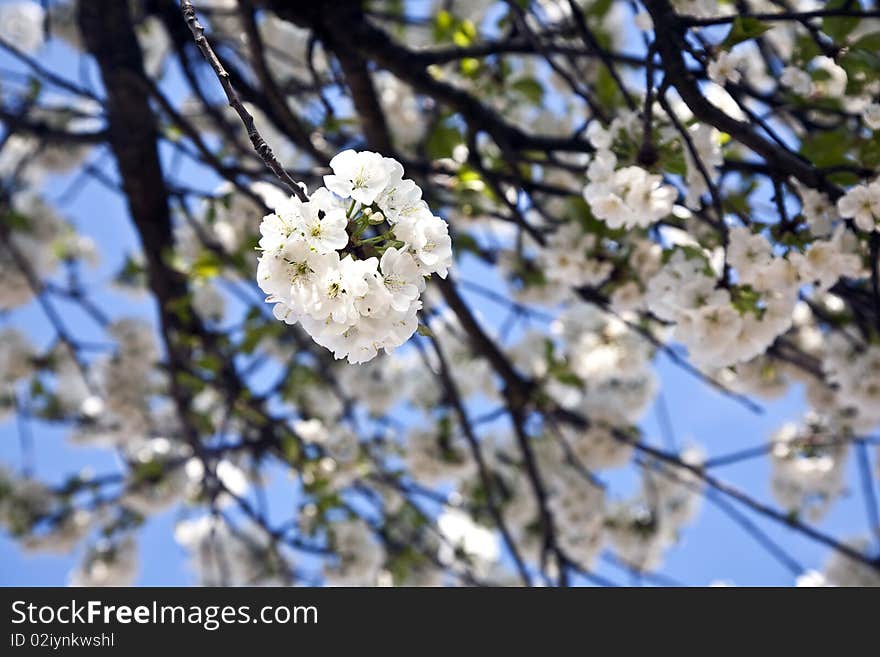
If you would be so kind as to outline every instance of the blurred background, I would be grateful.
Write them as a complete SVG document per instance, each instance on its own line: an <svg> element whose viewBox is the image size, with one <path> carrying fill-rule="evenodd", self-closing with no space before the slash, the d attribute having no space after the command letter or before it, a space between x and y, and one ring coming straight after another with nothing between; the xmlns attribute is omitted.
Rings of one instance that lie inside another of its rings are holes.
<svg viewBox="0 0 880 657"><path fill-rule="evenodd" d="M677 532L675 544L663 551L662 564L645 572L622 565L612 546L603 547L589 571L598 579L574 575L576 584L689 585L791 586L808 570L823 570L831 555L829 548L710 489L702 497L697 515ZM52 146L68 150L73 166L43 169L27 183L76 233L77 265L62 264L44 275L47 283L62 288L74 277L100 315L142 319L159 332L160 321L154 297L125 278L142 276L141 241L119 189L120 180L112 152L103 144L90 144L82 155L72 143ZM759 400L760 412L708 386L659 351L651 358L658 390L637 423L642 442L673 453L696 447L708 460L754 448L761 451L786 422L798 422L808 409L803 385L795 382L774 400ZM51 7L50 39L31 35L21 12L45 12L42 4L0 0L0 85L5 103L0 171L7 181L18 175L7 141L24 130L14 123L14 96L21 104L42 70L103 97L100 73L72 29L69 3L42 3ZM0 420L0 461L6 469L60 488L74 472L85 478L126 471L119 450L71 441L71 423L41 419L38 413L8 412ZM177 503L149 515L137 529L135 586L190 585L199 581L192 554L174 533L181 521L199 515L196 506ZM461 294L487 333L514 345L530 330L549 331L547 320L512 318L510 308L490 296L511 297L505 273L470 251L459 248L454 273ZM59 554L30 550L6 531L0 535L0 584L7 586L56 586L68 584L93 541L86 540ZM843 468L846 486L828 511L812 525L831 537L867 537L877 469L877 447L869 448L867 464L850 453ZM144 3L134 12L149 74L182 115L197 118L201 110L190 110L193 89L175 49L151 3ZM436 35L443 22L437 16L467 17L487 40L499 33L499 21L508 11L506 3L383 2L377 14L391 7ZM259 486L252 479L243 496L278 524L298 517L307 496L284 462L265 460ZM159 151L163 170L183 188L216 192L224 179L195 155L191 142L165 117ZM713 475L774 508L773 460L764 454L720 464L711 471ZM41 354L58 341L57 326L48 318L43 294L0 312L1 325L19 330ZM258 295L235 292L244 277L222 273L211 281L219 298L211 300L221 311L209 323L219 334L236 335ZM106 332L76 300L50 295L51 309L80 344L98 349L107 342ZM100 106L72 105L74 94L44 80L31 96L36 105L56 104L70 108L81 122L63 129L88 133L104 130L107 118ZM312 103L330 103L334 110L334 125L351 129L357 115L332 66L322 99L291 103L320 133L322 126L311 119ZM594 22L607 32L619 31L626 53L645 53L629 3L614 3L614 14L599 15ZM630 500L642 483L640 467L630 464L600 472L608 500ZM511 238L503 227L477 225L473 218L450 218L439 205L434 210L488 249ZM568 109L544 64L529 73L543 91L537 106L543 113L562 115ZM222 33L223 3L195 3L206 12L204 22L231 60L236 61L236 34ZM284 361L253 369L247 381L258 391L273 385ZM305 554L296 556L303 583L320 583L320 556ZM267 137L285 164L296 170L309 168L297 146L286 141L278 146ZM205 97L222 107L219 85L205 66L197 70ZM231 148L224 149L222 136L206 131L207 148L229 162L237 162ZM496 402L478 395L468 403L473 417L492 412ZM17 401L38 403L39 393L25 383L16 387ZM426 422L416 410L401 409L396 420L411 426ZM193 193L181 205L202 213L205 201ZM481 426L486 433L506 431L504 417ZM325 122L328 152L341 150L345 138L334 141ZM404 104L390 110L387 123L403 122ZM244 353L235 361L245 370L254 360ZM511 556L502 546L500 560L510 570ZM417 358L418 350L410 343L400 353ZM260 213L249 218L251 233L258 228ZM456 486L442 483L435 488L446 495ZM404 21L394 28L408 39ZM301 37L290 52L295 54L305 44ZM260 172L258 161L241 164ZM426 504L427 513L438 513L439 506ZM285 47L281 37L268 48ZM20 39L38 39L35 48ZM305 63L293 62L296 75Z"/></svg>

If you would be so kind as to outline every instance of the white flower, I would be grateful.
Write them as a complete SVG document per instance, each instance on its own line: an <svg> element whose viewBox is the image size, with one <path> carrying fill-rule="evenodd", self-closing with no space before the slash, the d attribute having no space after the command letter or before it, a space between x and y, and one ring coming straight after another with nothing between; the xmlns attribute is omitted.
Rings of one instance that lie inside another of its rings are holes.
<svg viewBox="0 0 880 657"><path fill-rule="evenodd" d="M736 85L741 79L741 73L739 69L742 60L740 56L726 51L721 51L715 59L709 62L707 69L710 79L716 83L722 86L728 81Z"/></svg>
<svg viewBox="0 0 880 657"><path fill-rule="evenodd" d="M880 217L880 181L875 181L869 185L858 185L852 188L837 201L837 209L843 218L852 218L856 225L863 231L869 232L877 229L877 224Z"/></svg>
<svg viewBox="0 0 880 657"><path fill-rule="evenodd" d="M583 231L579 224L572 222L563 225L548 237L539 257L547 279L576 287L587 285L599 285L610 275L614 267L612 262L590 257L599 250L597 236Z"/></svg>
<svg viewBox="0 0 880 657"><path fill-rule="evenodd" d="M702 171L689 148L682 147L687 167L686 181L687 185L687 193L685 204L690 208L698 208L700 204L700 199L709 189L704 170L712 183L717 180L719 167L723 164L723 158L720 146L721 133L713 127L703 123L697 123L687 128L690 135L691 142L702 165Z"/></svg>
<svg viewBox="0 0 880 657"><path fill-rule="evenodd" d="M455 551L459 550L476 562L476 566L481 570L500 557L500 545L496 533L475 523L467 514L457 510L446 510L437 519L438 528L448 542L442 545L439 555L440 560L445 563L452 563L455 558Z"/></svg>
<svg viewBox="0 0 880 657"><path fill-rule="evenodd" d="M818 290L826 290L831 287L843 276L854 277L858 275L861 269L861 260L859 256L853 253L847 253L843 247L843 240L854 237L842 223L835 232L831 240L817 240L810 245L804 254L795 253L790 256L793 264L797 267L801 280L806 283L815 285Z"/></svg>
<svg viewBox="0 0 880 657"><path fill-rule="evenodd" d="M832 231L832 223L837 215L834 207L831 203L827 196L814 190L804 188L799 190L802 200L802 212L806 219L810 228L810 232L815 236L820 237L824 237L830 235Z"/></svg>
<svg viewBox="0 0 880 657"><path fill-rule="evenodd" d="M715 277L706 273L706 260L677 251L662 269L647 282L646 297L649 310L662 319L675 323L673 337L687 346L693 360L703 366L721 367L750 360L762 353L782 333L790 328L800 285L797 266L787 258L771 256L761 235L752 235L746 228L733 228L731 232L727 260L736 267L737 282L728 289L718 287ZM733 302L737 300L745 303L744 308Z"/></svg>
<svg viewBox="0 0 880 657"><path fill-rule="evenodd" d="M783 69L779 79L781 84L787 87L794 93L800 96L808 96L812 93L813 87L813 82L809 73L796 67L788 66Z"/></svg>
<svg viewBox="0 0 880 657"><path fill-rule="evenodd" d="M260 248L265 251L274 251L285 245L297 228L305 223L303 204L297 197L291 197L275 207L275 212L264 217L260 227L261 238L259 244Z"/></svg>
<svg viewBox="0 0 880 657"><path fill-rule="evenodd" d="M730 230L726 258L729 265L736 269L741 282L750 284L755 282L770 264L773 258L772 247L768 240L761 234L752 234L746 227L735 227Z"/></svg>
<svg viewBox="0 0 880 657"><path fill-rule="evenodd" d="M43 9L37 2L27 1L0 5L0 37L24 53L29 54L33 53L43 45L44 40L43 23L45 14Z"/></svg>
<svg viewBox="0 0 880 657"><path fill-rule="evenodd" d="M637 165L615 169L617 162L615 154L605 148L615 131L629 123L628 117L618 117L607 131L597 124L591 124L593 141L602 145L587 170L588 182L583 191L583 196L595 216L606 223L611 229L641 227L646 228L668 215L672 210L676 194L674 186L662 184L662 176L652 174Z"/></svg>
<svg viewBox="0 0 880 657"><path fill-rule="evenodd" d="M826 587L830 586L824 574L815 570L807 570L796 578L796 587Z"/></svg>
<svg viewBox="0 0 880 657"><path fill-rule="evenodd" d="M598 183L607 182L611 177L617 165L617 159L613 152L609 150L600 150L590 163L587 171L588 179L593 183Z"/></svg>
<svg viewBox="0 0 880 657"><path fill-rule="evenodd" d="M398 250L394 247L389 247L383 255L380 262L383 283L391 295L391 305L395 310L403 312L409 308L412 302L418 299L421 289L424 285L424 279L415 260L408 252Z"/></svg>
<svg viewBox="0 0 880 657"><path fill-rule="evenodd" d="M452 262L452 246L446 222L428 212L424 212L414 217L410 217L397 223L394 230L395 234L400 240L404 241L421 268L426 273L436 273L444 279Z"/></svg>
<svg viewBox="0 0 880 657"><path fill-rule="evenodd" d="M847 75L845 70L829 57L825 56L819 56L810 61L809 68L814 71L819 71L822 75L817 79L813 80L813 88L815 92L823 96L831 98L838 98L845 94L847 83Z"/></svg>
<svg viewBox="0 0 880 657"><path fill-rule="evenodd" d="M696 343L706 350L723 350L738 334L742 325L742 318L738 311L728 304L705 307L697 311L693 324L693 333Z"/></svg>
<svg viewBox="0 0 880 657"><path fill-rule="evenodd" d="M351 198L365 205L371 205L386 187L390 181L392 170L387 158L383 158L380 154L367 151L357 152L353 150L346 150L336 155L330 162L330 166L333 171L333 175L324 176L324 183L329 190L344 198Z"/></svg>
<svg viewBox="0 0 880 657"><path fill-rule="evenodd" d="M208 514L179 522L175 527L174 538L189 554L189 565L201 585L214 586L244 585L249 586L274 586L289 585L290 581L286 574L293 566L293 558L287 549L275 545L259 525L251 521L237 522L234 530L221 515ZM218 553L223 555L222 560L217 558Z"/></svg>
<svg viewBox="0 0 880 657"><path fill-rule="evenodd" d="M421 195L421 189L411 180L403 178L403 168L397 161L392 161L390 177L386 187L378 196L375 201L390 224L394 224L401 215L405 216L414 212L420 207Z"/></svg>
<svg viewBox="0 0 880 657"><path fill-rule="evenodd" d="M613 142L613 135L610 130L606 130L598 120L594 120L589 125L586 132L587 137L593 147L600 151L609 150Z"/></svg>
<svg viewBox="0 0 880 657"><path fill-rule="evenodd" d="M342 207L337 205L331 194L325 189L321 188L315 191L308 203L302 205L302 214L298 216L299 222L297 229L308 246L319 254L326 254L345 247L348 243L349 237L346 228L348 222L345 211Z"/></svg>
<svg viewBox="0 0 880 657"><path fill-rule="evenodd" d="M647 227L671 213L676 195L676 191L674 187L662 184L662 177L655 174L649 174L640 168L630 167L626 169L634 175L628 185L628 190L625 198L630 209L637 217L637 225Z"/></svg>
<svg viewBox="0 0 880 657"><path fill-rule="evenodd" d="M340 260L335 252L330 257L338 260L323 269L318 275L314 287L313 305L310 314L315 319L331 319L345 328L355 323L359 316L355 303L359 297L365 296L369 288L364 276L364 264L347 256ZM370 259L374 264L376 259Z"/></svg>
<svg viewBox="0 0 880 657"><path fill-rule="evenodd" d="M315 418L307 420L298 420L293 423L293 428L296 434L305 441L310 443L319 444L327 442L329 435L328 431L324 424L321 420Z"/></svg>
<svg viewBox="0 0 880 657"><path fill-rule="evenodd" d="M320 255L310 248L306 242L299 240L290 240L279 250L272 253L265 253L258 263L257 272L257 281L260 287L268 296L270 302L289 302L293 299L304 304L310 297L312 284L316 282L319 276L335 264L333 256L339 257L335 253L328 255Z"/></svg>

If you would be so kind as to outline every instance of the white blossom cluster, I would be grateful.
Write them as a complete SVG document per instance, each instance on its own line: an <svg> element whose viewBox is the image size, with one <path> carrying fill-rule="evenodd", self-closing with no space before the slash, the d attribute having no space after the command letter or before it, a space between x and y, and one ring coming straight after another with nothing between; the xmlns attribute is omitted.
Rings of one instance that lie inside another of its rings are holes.
<svg viewBox="0 0 880 657"><path fill-rule="evenodd" d="M84 587L132 586L138 573L137 548L134 538L129 534L120 540L102 540L90 547L81 563L70 575L70 586Z"/></svg>
<svg viewBox="0 0 880 657"><path fill-rule="evenodd" d="M31 134L12 133L0 154L0 172L5 176L15 174L21 181L35 186L51 173L68 173L81 166L93 149L89 143L47 142ZM40 105L30 110L29 116L51 128L74 134L88 134L100 131L104 125L103 108L97 101L80 97L73 98L45 93L41 98Z"/></svg>
<svg viewBox="0 0 880 657"><path fill-rule="evenodd" d="M95 260L95 246L90 240L76 234L68 224L48 205L38 196L28 193L16 195L8 242L0 244L0 278L4 282L0 289L0 310L7 310L23 305L33 298L35 290L29 276L52 274L63 258Z"/></svg>
<svg viewBox="0 0 880 657"><path fill-rule="evenodd" d="M146 517L157 514L180 502L196 503L205 493L206 472L203 461L193 456L189 446L164 437L156 437L127 450L126 457L130 464L132 475L121 498L122 505ZM222 492L215 497L215 504L219 507L225 507L233 502L234 497L240 497L246 494L249 484L248 478L240 468L229 460L223 459L211 464L213 475L222 487ZM143 479L144 473L149 474L149 481L145 483Z"/></svg>
<svg viewBox="0 0 880 657"><path fill-rule="evenodd" d="M446 424L430 425L423 428L414 428L407 433L406 464L408 472L419 481L434 487L445 482L458 482L463 481L476 474L476 465L460 431L455 422Z"/></svg>
<svg viewBox="0 0 880 657"><path fill-rule="evenodd" d="M588 129L588 138L597 151L587 170L588 182L583 191L583 195L595 216L606 223L612 229L647 228L671 213L677 194L675 187L664 183L660 175L650 173L641 167L633 165L617 168L617 157L611 149L617 132L624 129L633 117L626 115L615 119L607 130L595 121Z"/></svg>
<svg viewBox="0 0 880 657"><path fill-rule="evenodd" d="M801 287L807 285L818 291L825 291L844 276L859 276L862 267L853 235L842 224L828 240L817 239L802 253L793 250L785 257L776 254L767 238L744 227L730 228L725 262L736 272L735 285L718 285L721 272L710 254L689 256L685 250L677 250L662 269L648 282L648 308L660 318L675 323L674 338L686 345L694 361L704 366L717 367L748 361L764 353L776 338L790 328Z"/></svg>
<svg viewBox="0 0 880 657"><path fill-rule="evenodd" d="M829 559L825 569L824 580L828 585L844 587L880 587L880 573L866 564L859 562L836 550ZM867 553L870 547L870 540L860 537L849 539L843 542L849 547L863 553Z"/></svg>
<svg viewBox="0 0 880 657"><path fill-rule="evenodd" d="M497 533L478 524L467 514L457 509L447 509L438 516L436 523L444 539L439 547L438 556L441 562L450 564L455 563L456 553L464 554L474 573L480 576L487 576L501 556L500 542Z"/></svg>
<svg viewBox="0 0 880 657"><path fill-rule="evenodd" d="M678 467L660 464L655 464L643 471L641 488L632 499L610 503L606 512L605 529L611 546L621 560L640 570L653 570L660 567L664 553L677 542L679 533L683 527L692 521L698 511L701 500L701 482L694 472ZM683 463L698 468L705 458L700 449L692 447L683 451L680 456Z"/></svg>
<svg viewBox="0 0 880 657"><path fill-rule="evenodd" d="M800 428L796 423L786 423L772 437L773 474L771 484L774 496L783 508L792 512L804 512L811 522L818 522L827 512L833 503L845 490L845 469L848 444L822 426L821 417L807 418L806 427Z"/></svg>
<svg viewBox="0 0 880 657"><path fill-rule="evenodd" d="M788 66L783 69L779 79L780 83L791 90L794 94L805 97L839 98L845 95L847 84L847 74L844 68L838 65L832 58L822 55L812 59L804 67Z"/></svg>
<svg viewBox="0 0 880 657"><path fill-rule="evenodd" d="M606 312L591 304L581 303L570 306L551 327L551 331L563 339L561 351L569 368L582 382L583 392L574 405L563 402L563 397L558 397L561 405L580 409L594 419L613 423L630 424L637 422L649 405L656 390L656 380L651 368L654 347L643 337L639 335L621 319Z"/></svg>
<svg viewBox="0 0 880 657"><path fill-rule="evenodd" d="M306 203L293 197L264 218L261 228L261 255L256 276L278 318L290 324L299 322L317 343L331 350L336 358L347 358L350 363L363 363L375 357L379 350L393 351L415 333L426 277L435 273L444 278L452 262L451 242L445 222L432 214L414 181L403 178L403 167L396 161L372 152L346 151L336 155L330 163L333 174L324 177L325 186L315 191Z"/></svg>
<svg viewBox="0 0 880 657"><path fill-rule="evenodd" d="M175 541L189 553L189 565L200 586L288 586L292 580L293 558L289 551L276 547L269 536L259 527L252 523L246 523L234 527L221 517L206 515L178 522L174 530Z"/></svg>
<svg viewBox="0 0 880 657"><path fill-rule="evenodd" d="M707 365L723 365L749 359L764 351L777 335L787 329L791 321L791 310L797 298L797 291L790 282L783 286L772 286L767 278L765 307L758 311L742 313L733 305L731 291L717 287L716 274L710 270L704 258L688 258L684 250L677 250L661 271L648 283L648 308L660 318L675 323L674 338L687 346L691 357L695 362Z"/></svg>
<svg viewBox="0 0 880 657"><path fill-rule="evenodd" d="M0 525L5 531L14 536L24 535L30 529L32 525L50 512L53 508L52 491L40 481L30 478L17 476L5 467L0 467Z"/></svg>
<svg viewBox="0 0 880 657"><path fill-rule="evenodd" d="M18 381L22 380L33 372L33 359L36 355L35 349L21 331L11 327L4 327L0 332L0 421L15 407L15 387Z"/></svg>
<svg viewBox="0 0 880 657"><path fill-rule="evenodd" d="M148 439L159 426L171 424L176 430L176 416L165 408L155 405L153 397L162 390L163 380L156 368L159 358L159 349L153 327L147 322L127 317L111 323L107 328L108 335L117 342L114 353L99 355L86 373L72 355L63 350L59 354L56 375L56 386L63 408L68 412L82 416L87 421L73 436L74 443L88 445L116 445L134 448Z"/></svg>
<svg viewBox="0 0 880 657"><path fill-rule="evenodd" d="M857 432L869 432L880 422L880 346L873 344L866 347L862 347L843 334L837 333L828 337L822 368L826 375L829 385L834 386L837 405L846 410L853 430Z"/></svg>
<svg viewBox="0 0 880 657"><path fill-rule="evenodd" d="M651 365L653 346L619 319L589 304L579 303L569 307L551 327L551 331L562 340L554 351L554 363L547 363L547 338L534 333L529 336L513 351L513 360L544 383L545 392L563 408L584 414L592 420L585 430L566 423L552 428L551 434L557 433L582 465L593 470L618 467L626 463L632 453L632 446L620 438L619 432L623 432L639 421L655 396L657 384ZM555 376L548 371L564 363L564 372L574 376ZM555 361L556 355L563 360Z"/></svg>
<svg viewBox="0 0 880 657"><path fill-rule="evenodd" d="M309 444L318 446L323 450L321 459L303 474L303 482L309 485L320 479L326 483L331 490L339 490L349 485L357 478L362 462L358 439L350 427L338 422L324 421L315 418L307 420L297 420L292 423L292 427L296 434Z"/></svg>
<svg viewBox="0 0 880 657"><path fill-rule="evenodd" d="M225 297L214 279L221 275L225 278L240 279L243 273L242 266L236 267L231 265L242 263L250 272L257 264L256 252L248 248L257 234L256 223L264 212L264 207L273 208L285 202L287 197L274 185L263 182L252 183L247 189L248 194L243 193L227 181L215 190L213 197L204 201L201 210L191 221L176 224L174 234L178 267L192 277L191 298L193 309L204 322L218 324L225 316L227 303Z"/></svg>
<svg viewBox="0 0 880 657"><path fill-rule="evenodd" d="M361 519L348 519L333 524L331 541L338 556L338 561L325 565L324 574L328 583L333 586L374 586L378 582L384 560L384 551L366 522Z"/></svg>
<svg viewBox="0 0 880 657"><path fill-rule="evenodd" d="M574 287L587 286L597 286L606 280L613 270L613 263L609 260L603 260L590 256L598 250L600 239L595 234L584 232L578 224L571 222L561 226L548 237L538 259L543 268L545 277L550 281Z"/></svg>
<svg viewBox="0 0 880 657"><path fill-rule="evenodd" d="M880 587L880 575L877 570L864 563L855 560L840 551L834 551L826 563L824 573L817 570L808 570L796 579L796 587ZM842 541L845 546L862 553L869 552L871 540L861 537L856 537Z"/></svg>
<svg viewBox="0 0 880 657"><path fill-rule="evenodd" d="M794 382L805 386L807 402L811 408L801 423L787 422L771 436L772 491L779 505L791 513L797 513L812 522L821 519L846 491L845 480L852 438L872 432L880 421L878 410L880 389L876 375L878 352L875 345L862 346L857 332L850 329L823 330L807 303L800 302L795 306L792 328L784 334L784 339L821 365L821 378L797 365L762 355L719 372L718 379L735 391L768 399L776 399L787 392ZM840 313L844 301L833 295L825 293L814 298L818 312Z"/></svg>
<svg viewBox="0 0 880 657"><path fill-rule="evenodd" d="M603 546L605 536L603 529L605 492L601 487L590 481L574 468L564 466L552 468L548 483L548 505L555 520L559 523L558 540L565 552L579 563L589 565L593 563Z"/></svg>

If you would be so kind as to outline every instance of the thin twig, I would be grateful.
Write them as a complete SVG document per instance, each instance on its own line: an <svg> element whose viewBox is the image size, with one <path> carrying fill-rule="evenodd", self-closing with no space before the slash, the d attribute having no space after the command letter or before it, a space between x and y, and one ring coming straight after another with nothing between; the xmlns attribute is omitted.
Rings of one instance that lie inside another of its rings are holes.
<svg viewBox="0 0 880 657"><path fill-rule="evenodd" d="M257 129L253 117L243 104L231 83L228 74L204 34L204 27L198 20L194 6L189 0L181 0L181 9L185 20L199 49L215 73L226 95L229 105L235 110L245 127L249 138L257 154L265 164L286 187L303 202L308 201L308 197L302 188L288 173L275 156L273 151Z"/></svg>

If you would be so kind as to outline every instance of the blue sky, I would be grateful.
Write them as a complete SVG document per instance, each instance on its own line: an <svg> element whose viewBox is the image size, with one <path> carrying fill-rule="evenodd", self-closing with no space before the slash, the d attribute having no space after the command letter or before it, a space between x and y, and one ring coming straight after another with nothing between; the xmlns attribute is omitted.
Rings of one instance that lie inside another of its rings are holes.
<svg viewBox="0 0 880 657"><path fill-rule="evenodd" d="M711 457L762 444L784 421L800 419L805 409L802 390L795 385L786 397L766 405L763 415L752 414L673 365L662 355L656 361L662 394L669 411L677 444L700 443ZM701 586L720 578L741 585L791 585L794 577L718 507L706 500L696 522L684 530L679 546L668 553L662 572L682 583ZM48 199L68 198L60 210L80 231L96 240L103 258L98 268L85 270L87 286L95 291L94 299L113 316L134 315L154 319L154 309L148 297L136 298L110 290L108 284L129 251L137 249L137 239L120 198L94 182L78 180L76 194L70 194L71 177L47 179L45 190ZM172 510L151 519L139 534L140 563L139 585L184 585L192 582L183 551L174 543L172 532L178 511ZM63 430L33 424L35 474L45 481L58 482L71 472L87 467L97 473L115 470L115 458L108 451L68 445ZM0 585L63 585L79 554L59 556L26 555L8 538L0 535ZM842 537L865 534L866 516L855 460L851 455L848 479L853 489L838 503L818 527L832 535ZM806 568L820 568L828 556L828 550L746 510L742 512ZM763 457L720 469L714 473L764 501L770 501L770 464ZM46 344L53 332L39 308L32 303L3 320L25 330L35 343ZM22 463L18 430L15 421L0 422L0 462L17 469ZM43 65L77 80L82 72L78 59L62 46L52 46L42 54ZM276 471L268 490L270 504L281 509L291 507L291 481ZM59 306L67 325L81 338L99 337L95 327L74 308ZM464 289L463 293L490 326L499 323L505 314L497 306ZM624 496L636 485L636 475L628 468L602 475L612 486L613 494ZM470 261L463 262L457 276L495 286L491 273ZM642 426L647 440L663 446L656 407L647 414ZM183 175L191 175L190 186L212 190L216 180L184 164ZM625 572L603 561L596 570L617 583L633 583ZM0 68L20 70L17 64L0 55ZM173 71L164 85L172 96L177 84Z"/></svg>

